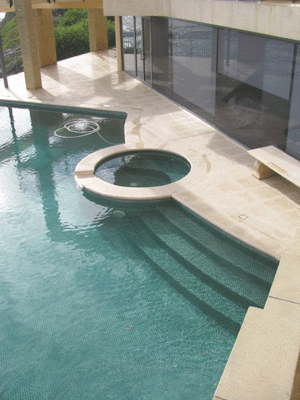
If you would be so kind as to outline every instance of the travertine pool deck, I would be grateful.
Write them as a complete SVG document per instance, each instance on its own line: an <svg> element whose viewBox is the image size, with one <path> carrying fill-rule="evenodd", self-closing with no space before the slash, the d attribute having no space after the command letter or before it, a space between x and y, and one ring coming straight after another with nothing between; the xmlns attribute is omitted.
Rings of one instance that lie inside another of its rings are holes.
<svg viewBox="0 0 300 400"><path fill-rule="evenodd" d="M295 400L300 398L300 365L298 359L300 344L300 296L299 292L300 280L300 231L296 232L300 225L300 189L279 175L261 181L252 176L254 160L244 148L214 128L123 72L117 72L115 51L88 53L88 54L61 61L56 65L42 69L43 88L32 91L25 90L24 77L22 73L8 78L10 89L6 89L0 80L0 99L57 104L126 112L128 116L125 125L125 148L132 149L154 148L178 153L188 158L192 165L192 176L177 182L172 194L174 198L193 211L243 241L281 260L266 306L263 310L250 308L216 392L214 399L237 400Z"/></svg>
<svg viewBox="0 0 300 400"><path fill-rule="evenodd" d="M84 107L126 112L128 116L125 125L126 145L138 148L155 148L184 154L192 163L195 180L187 185L179 184L173 197L198 214L240 239L279 259L291 244L296 231L300 224L300 189L279 176L260 181L252 176L253 165L255 160L248 154L246 149L224 135L214 128L122 71L117 73L115 52L111 51L91 53L61 61L57 64L42 69L42 89L26 91L23 73L8 77L9 89L5 89L2 81L0 81L0 99L7 99Z"/></svg>

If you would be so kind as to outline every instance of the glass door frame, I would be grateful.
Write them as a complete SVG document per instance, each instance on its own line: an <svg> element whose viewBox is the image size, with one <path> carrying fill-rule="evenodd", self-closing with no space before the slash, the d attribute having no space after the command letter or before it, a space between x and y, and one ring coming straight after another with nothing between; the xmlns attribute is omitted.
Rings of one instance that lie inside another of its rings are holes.
<svg viewBox="0 0 300 400"><path fill-rule="evenodd" d="M134 75L136 78L142 80L146 84L152 87L153 72L152 59L152 28L151 17L137 17L133 16L133 21L134 43L135 68ZM137 18L141 18L141 51L139 54L137 47ZM149 61L150 69L149 67L150 79L146 81L146 71L145 64L146 58L145 51L145 47L149 47ZM145 46L145 20L149 20L149 36L147 46ZM121 38L122 52L122 63L124 69L124 60L123 37L123 30L122 32ZM142 65L142 70L140 71L138 70L139 62L138 57L141 57Z"/></svg>

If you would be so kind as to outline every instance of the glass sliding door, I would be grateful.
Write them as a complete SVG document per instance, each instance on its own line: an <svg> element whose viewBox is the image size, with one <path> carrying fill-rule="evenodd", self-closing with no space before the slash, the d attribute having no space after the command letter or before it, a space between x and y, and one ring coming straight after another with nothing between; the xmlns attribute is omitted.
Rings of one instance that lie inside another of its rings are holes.
<svg viewBox="0 0 300 400"><path fill-rule="evenodd" d="M123 54L124 70L129 73L135 76L136 74L136 43L135 28L135 24L134 17L128 16L124 16L126 17L122 17L122 34Z"/></svg>
<svg viewBox="0 0 300 400"><path fill-rule="evenodd" d="M151 29L150 18L134 17L130 17L122 17L122 30L123 52L124 70L134 76L139 76L137 77L152 85L152 68L151 45Z"/></svg>
<svg viewBox="0 0 300 400"><path fill-rule="evenodd" d="M202 24L173 19L171 24L170 45L172 48L171 62L172 68L173 90L174 95L182 99L187 108L195 111L199 108L208 113L214 115L215 111L216 73L216 46L213 45L216 37L216 29Z"/></svg>
<svg viewBox="0 0 300 400"><path fill-rule="evenodd" d="M137 72L137 76L142 80L144 80L144 63L143 58L144 60L143 39L143 30L142 17L137 17L135 18L136 28L136 54Z"/></svg>
<svg viewBox="0 0 300 400"><path fill-rule="evenodd" d="M215 44L217 32L216 28L209 27L202 24L180 20L157 17L152 19L153 81L153 87L162 93L173 99L198 115L200 108L204 113L215 114L216 69L216 59L217 53Z"/></svg>

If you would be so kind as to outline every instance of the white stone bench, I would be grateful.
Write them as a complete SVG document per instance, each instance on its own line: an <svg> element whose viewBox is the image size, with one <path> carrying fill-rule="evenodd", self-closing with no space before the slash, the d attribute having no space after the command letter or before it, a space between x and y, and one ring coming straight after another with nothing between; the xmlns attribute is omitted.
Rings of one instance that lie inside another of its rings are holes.
<svg viewBox="0 0 300 400"><path fill-rule="evenodd" d="M253 176L259 179L263 179L272 176L276 173L280 175L295 185L300 187L300 162L291 156L273 146L264 147L251 150L247 152L258 161L255 162Z"/></svg>

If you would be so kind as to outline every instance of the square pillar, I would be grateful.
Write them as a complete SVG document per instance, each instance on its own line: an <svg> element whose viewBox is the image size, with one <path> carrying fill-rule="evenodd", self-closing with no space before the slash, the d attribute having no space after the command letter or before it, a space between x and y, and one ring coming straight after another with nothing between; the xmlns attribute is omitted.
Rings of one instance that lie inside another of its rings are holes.
<svg viewBox="0 0 300 400"><path fill-rule="evenodd" d="M38 49L39 53L40 67L43 67L57 63L54 30L52 13L52 9L37 9L33 11L37 37Z"/></svg>
<svg viewBox="0 0 300 400"><path fill-rule="evenodd" d="M17 27L19 35L22 59L26 86L27 89L36 89L42 87L38 49L37 39L32 8L31 0L15 0L14 2L16 14Z"/></svg>
<svg viewBox="0 0 300 400"><path fill-rule="evenodd" d="M89 35L90 51L104 50L108 49L107 26L107 22L106 18L103 13L103 9L88 9L88 19Z"/></svg>

